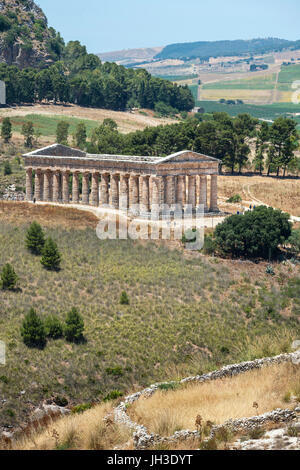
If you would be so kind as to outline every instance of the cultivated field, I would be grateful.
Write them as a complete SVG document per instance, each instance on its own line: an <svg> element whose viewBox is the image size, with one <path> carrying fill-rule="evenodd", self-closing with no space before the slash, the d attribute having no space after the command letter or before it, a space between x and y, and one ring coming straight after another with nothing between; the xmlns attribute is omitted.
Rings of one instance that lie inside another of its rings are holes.
<svg viewBox="0 0 300 470"><path fill-rule="evenodd" d="M127 240L100 241L96 236L94 216L65 208L0 202L0 266L8 262L13 265L19 278L19 290L13 292L3 291L1 295L0 313L1 339L7 343L7 365L1 369L0 390L6 401L0 419L0 425L16 425L24 420L33 406L56 395L65 396L71 404L101 400L114 389L123 392L145 386L152 382L176 378L217 368L224 364L288 351L293 340L299 338L299 267L282 264L274 265L275 276L267 276L265 263L240 262L203 257L198 253L186 253L180 248L170 251L165 245ZM78 345L70 344L63 339L49 342L43 351L27 348L22 342L20 331L21 322L29 308L34 307L43 318L53 313L63 320L68 310L76 306L84 317L86 342ZM58 272L48 272L42 268L39 258L29 254L24 245L26 230L32 220L37 220L57 243L62 254L62 269ZM120 293L126 290L131 305L120 305Z"/></svg>

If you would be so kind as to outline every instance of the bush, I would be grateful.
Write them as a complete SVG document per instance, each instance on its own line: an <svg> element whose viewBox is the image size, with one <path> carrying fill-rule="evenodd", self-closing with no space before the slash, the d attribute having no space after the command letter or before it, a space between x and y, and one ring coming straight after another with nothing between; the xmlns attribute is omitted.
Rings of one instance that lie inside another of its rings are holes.
<svg viewBox="0 0 300 470"><path fill-rule="evenodd" d="M240 203L242 201L242 197L238 194L235 195L231 197L226 201L229 203Z"/></svg>
<svg viewBox="0 0 300 470"><path fill-rule="evenodd" d="M226 219L215 228L215 239L218 250L225 255L231 255L235 257L243 257L254 258L258 257L267 258L271 258L272 254L277 250L279 245L283 244L291 236L291 224L289 221L289 215L279 210L263 206L259 206L252 211L247 212L243 215L234 215Z"/></svg>
<svg viewBox="0 0 300 470"><path fill-rule="evenodd" d="M207 255L212 255L215 253L216 249L216 245L214 240L212 236L209 236L205 235L203 249L203 253Z"/></svg>
<svg viewBox="0 0 300 470"><path fill-rule="evenodd" d="M53 401L54 401L54 403L58 406L62 407L66 407L68 405L68 401L67 398L66 398L62 396L56 396Z"/></svg>
<svg viewBox="0 0 300 470"><path fill-rule="evenodd" d="M71 311L69 311L67 315L66 322L64 330L64 335L67 340L73 342L78 342L82 341L83 337L84 327L84 322L82 316L81 316L76 308L72 308Z"/></svg>
<svg viewBox="0 0 300 470"><path fill-rule="evenodd" d="M9 264L6 264L3 268L0 276L1 280L1 288L4 290L14 290L15 287L18 280L18 278L15 272L13 267Z"/></svg>
<svg viewBox="0 0 300 470"><path fill-rule="evenodd" d="M46 334L48 338L56 339L61 338L63 335L63 327L60 321L57 317L53 315L54 316L48 316L44 322Z"/></svg>
<svg viewBox="0 0 300 470"><path fill-rule="evenodd" d="M123 396L123 393L118 390L113 390L113 391L109 393L104 397L103 401L106 402L111 400L115 400Z"/></svg>
<svg viewBox="0 0 300 470"><path fill-rule="evenodd" d="M112 368L109 367L105 369L105 370L108 375L121 376L124 374L123 369L121 366L116 366Z"/></svg>
<svg viewBox="0 0 300 470"><path fill-rule="evenodd" d="M12 125L10 120L8 117L3 119L1 129L1 136L3 139L5 143L7 143L11 140L12 134Z"/></svg>
<svg viewBox="0 0 300 470"><path fill-rule="evenodd" d="M124 290L121 294L120 299L120 304L123 305L129 305L129 299L127 294Z"/></svg>
<svg viewBox="0 0 300 470"><path fill-rule="evenodd" d="M30 226L27 232L26 239L26 245L27 249L31 251L32 253L36 255L40 255L41 254L45 244L45 238L44 233L41 226L35 221L30 225Z"/></svg>
<svg viewBox="0 0 300 470"><path fill-rule="evenodd" d="M12 169L10 164L7 160L4 164L4 176L7 176L12 174Z"/></svg>
<svg viewBox="0 0 300 470"><path fill-rule="evenodd" d="M46 344L46 334L44 325L42 321L38 316L35 310L31 308L27 315L26 315L21 328L21 335L23 339L24 344L29 347L34 347L43 348Z"/></svg>
<svg viewBox="0 0 300 470"><path fill-rule="evenodd" d="M83 413L83 412L88 410L92 408L92 404L90 403L83 403L85 404L80 404L73 407L71 411L72 411L73 414Z"/></svg>
<svg viewBox="0 0 300 470"><path fill-rule="evenodd" d="M288 242L290 245L292 253L293 253L296 255L300 253L300 229L296 230L293 230L291 235L288 240Z"/></svg>
<svg viewBox="0 0 300 470"><path fill-rule="evenodd" d="M44 247L42 251L42 256L41 263L45 269L53 271L56 271L60 269L61 256L58 250L57 244L49 237L46 241Z"/></svg>

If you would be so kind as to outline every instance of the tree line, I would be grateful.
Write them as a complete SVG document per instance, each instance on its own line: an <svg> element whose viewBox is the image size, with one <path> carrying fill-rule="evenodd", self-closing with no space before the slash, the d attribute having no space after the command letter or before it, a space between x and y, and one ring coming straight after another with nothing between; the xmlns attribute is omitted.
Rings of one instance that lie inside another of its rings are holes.
<svg viewBox="0 0 300 470"><path fill-rule="evenodd" d="M112 63L101 63L100 59L95 55L87 53L86 48L77 41L72 41L65 47L61 56L61 60L45 69L26 68L21 70L16 67L5 64L0 64L0 79L6 83L7 99L7 104L33 103L43 101L59 103L73 103L81 106L94 107L116 110L122 110L136 107L154 109L156 104L161 103L179 111L188 111L192 109L195 103L191 92L187 86L179 86L163 79L153 77L144 69L137 70L127 69Z"/></svg>
<svg viewBox="0 0 300 470"><path fill-rule="evenodd" d="M285 177L287 170L296 175L300 170L300 159L295 156L295 151L299 145L299 137L296 129L297 123L292 119L280 117L271 124L256 119L247 114L241 114L234 118L223 112L221 113L213 113L208 120L202 121L200 116L190 118L175 124L153 127L149 127L144 130L125 134L118 132L117 124L111 119L105 119L101 125L92 131L88 139L84 123L79 124L73 136L73 145L92 153L155 156L165 156L183 150L188 149L220 159L222 165L233 173L240 172L245 168L251 167L261 174L264 170L269 175L274 173L278 176L281 169ZM68 144L68 132L69 126L67 121L61 121L57 127L57 143ZM251 146L255 154L251 160Z"/></svg>

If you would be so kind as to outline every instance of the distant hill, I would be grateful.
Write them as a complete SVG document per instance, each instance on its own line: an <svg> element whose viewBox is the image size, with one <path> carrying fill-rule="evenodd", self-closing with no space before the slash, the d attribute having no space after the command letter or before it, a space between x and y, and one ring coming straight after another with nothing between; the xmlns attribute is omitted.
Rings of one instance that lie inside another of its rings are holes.
<svg viewBox="0 0 300 470"><path fill-rule="evenodd" d="M50 65L60 58L60 52L63 46L63 42L59 34L52 28L48 28L47 18L40 7L32 0L0 0L0 62L10 65L16 65L21 68L28 67L38 67Z"/></svg>
<svg viewBox="0 0 300 470"><path fill-rule="evenodd" d="M129 49L104 53L99 53L98 56L102 61L115 62L130 62L142 60L149 60L153 59L156 55L162 51L163 47L154 47L152 48L143 48Z"/></svg>
<svg viewBox="0 0 300 470"><path fill-rule="evenodd" d="M215 41L209 42L205 41L197 42L172 44L167 46L154 57L157 59L186 59L193 58L208 59L211 57L215 57L238 56L248 54L263 54L271 52L280 51L291 48L292 49L300 48L300 41L291 41L275 38L265 38L267 39L257 38L259 39L245 40L233 40Z"/></svg>

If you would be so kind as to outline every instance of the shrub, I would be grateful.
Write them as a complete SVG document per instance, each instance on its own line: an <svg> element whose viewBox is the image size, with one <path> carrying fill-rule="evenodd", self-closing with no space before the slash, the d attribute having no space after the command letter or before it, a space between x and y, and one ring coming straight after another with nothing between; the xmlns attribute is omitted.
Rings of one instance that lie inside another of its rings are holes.
<svg viewBox="0 0 300 470"><path fill-rule="evenodd" d="M57 244L53 241L53 239L49 237L46 241L44 247L42 251L42 256L41 263L45 269L53 271L56 271L60 269L61 256L58 250Z"/></svg>
<svg viewBox="0 0 300 470"><path fill-rule="evenodd" d="M235 195L230 197L227 201L229 203L240 203L242 201L242 197L238 194Z"/></svg>
<svg viewBox="0 0 300 470"><path fill-rule="evenodd" d="M4 290L13 290L15 289L18 278L15 272L13 267L9 264L6 264L3 268L0 276L1 280L1 288Z"/></svg>
<svg viewBox="0 0 300 470"><path fill-rule="evenodd" d="M215 239L218 250L223 254L238 257L242 256L252 258L258 257L267 258L271 258L272 254L277 250L279 245L283 244L291 236L291 224L289 221L289 215L279 210L263 206L259 206L252 211L247 212L243 215L234 215L226 219L215 228Z"/></svg>
<svg viewBox="0 0 300 470"><path fill-rule="evenodd" d="M119 398L123 396L123 393L121 391L117 390L113 390L104 397L103 401L105 402L118 399Z"/></svg>
<svg viewBox="0 0 300 470"><path fill-rule="evenodd" d="M121 366L116 366L112 368L109 367L105 369L105 370L108 375L121 376L124 374L123 369Z"/></svg>
<svg viewBox="0 0 300 470"><path fill-rule="evenodd" d="M120 304L123 305L129 305L129 299L127 294L124 290L121 294L120 299Z"/></svg>
<svg viewBox="0 0 300 470"><path fill-rule="evenodd" d="M299 254L300 252L300 229L296 230L293 230L291 235L289 239L288 238L288 242L290 245L292 253L297 254Z"/></svg>
<svg viewBox="0 0 300 470"><path fill-rule="evenodd" d="M212 255L215 253L216 249L216 244L212 236L209 236L205 235L203 249L203 253L207 255Z"/></svg>
<svg viewBox="0 0 300 470"><path fill-rule="evenodd" d="M7 176L12 174L12 169L10 164L7 160L4 164L4 176Z"/></svg>
<svg viewBox="0 0 300 470"><path fill-rule="evenodd" d="M72 411L73 414L82 413L92 408L92 404L90 403L82 403L84 404L80 404L73 407L71 411Z"/></svg>
<svg viewBox="0 0 300 470"><path fill-rule="evenodd" d="M35 221L30 225L30 226L27 232L26 239L26 245L27 249L31 251L32 253L36 255L40 255L41 254L45 244L45 238L44 233L41 226Z"/></svg>
<svg viewBox="0 0 300 470"><path fill-rule="evenodd" d="M29 347L34 347L43 348L46 343L46 334L44 325L42 321L37 314L35 310L31 308L27 315L26 315L21 328L21 335L23 339L24 344Z"/></svg>
<svg viewBox="0 0 300 470"><path fill-rule="evenodd" d="M268 265L266 269L266 274L267 274L274 276L275 274L274 270L272 266L272 265Z"/></svg>
<svg viewBox="0 0 300 470"><path fill-rule="evenodd" d="M258 426L254 428L249 432L249 438L254 440L259 439L265 434L265 430L262 428Z"/></svg>
<svg viewBox="0 0 300 470"><path fill-rule="evenodd" d="M83 337L84 327L84 322L82 317L79 313L77 309L73 307L68 313L67 315L66 322L64 329L64 333L65 337L68 341L74 342L78 342L82 341Z"/></svg>
<svg viewBox="0 0 300 470"><path fill-rule="evenodd" d="M179 386L180 385L176 382L171 382L167 383L163 383L158 385L158 388L161 390L165 391L176 390Z"/></svg>
<svg viewBox="0 0 300 470"><path fill-rule="evenodd" d="M58 406L62 407L66 407L68 405L68 401L66 397L60 396L56 396L53 401L54 401L54 403Z"/></svg>
<svg viewBox="0 0 300 470"><path fill-rule="evenodd" d="M56 316L52 315L47 317L44 323L46 333L47 337L49 337L53 339L57 339L62 337L63 335L63 327L60 321Z"/></svg>

